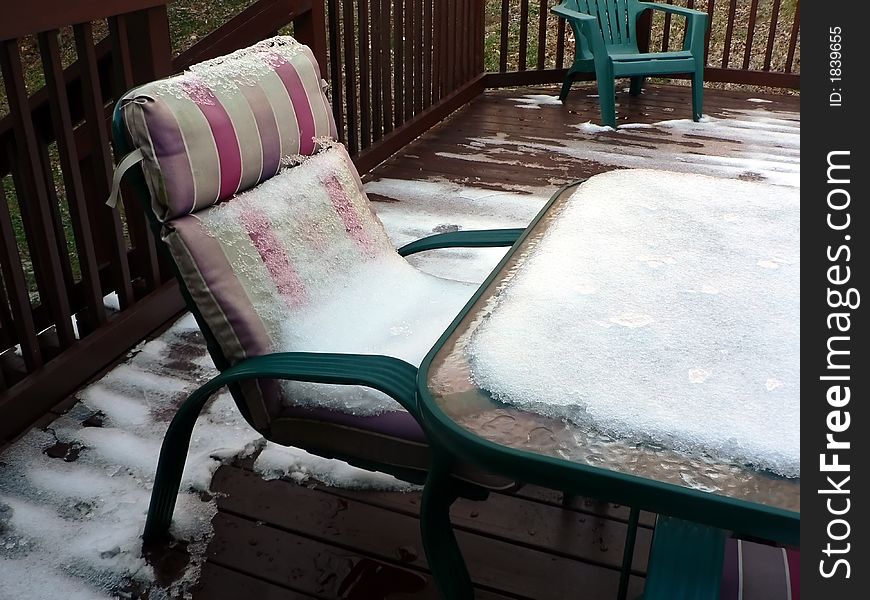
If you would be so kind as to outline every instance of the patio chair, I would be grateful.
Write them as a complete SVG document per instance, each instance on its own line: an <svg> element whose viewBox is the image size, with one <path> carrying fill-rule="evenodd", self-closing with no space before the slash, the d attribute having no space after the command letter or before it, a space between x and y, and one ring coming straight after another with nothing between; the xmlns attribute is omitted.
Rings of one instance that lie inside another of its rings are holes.
<svg viewBox="0 0 870 600"><path fill-rule="evenodd" d="M597 80L601 118L604 125L615 127L615 78L631 77L630 94L636 96L641 93L644 77L657 75L692 74L692 119L697 122L702 115L703 93L704 41L707 24L706 13L677 6L629 0L564 0L560 5L552 8L552 12L566 20L572 28L575 38L575 58L565 78L560 94L560 101L566 99L573 81L578 74L594 72ZM638 48L636 30L638 15L647 10L655 10L686 17L686 33L683 49L678 51L641 53Z"/></svg>
<svg viewBox="0 0 870 600"><path fill-rule="evenodd" d="M341 459L361 468L386 472L408 482L423 483L430 465L428 445L419 423L415 394L416 366L387 355L305 351L304 344L279 353L276 340L280 327L310 306L309 293L331 276L354 277L376 253L405 264L403 256L425 250L455 246L488 247L512 245L521 230L461 231L435 235L395 250L370 207L358 175L343 146L328 140L337 134L313 52L290 37L276 37L233 54L192 68L187 73L130 90L117 104L113 118L113 136L117 151L128 154L116 171L111 204L125 171L130 173L134 190L149 216L154 234L170 257L182 294L198 323L220 374L193 393L180 407L164 437L143 539L147 543L165 535L170 524L194 423L210 396L227 386L246 421L267 440L304 449L319 456ZM371 387L394 399L405 410L358 416L309 401L324 391L317 385L291 391L279 381ZM454 469L458 490L470 497L485 498L487 489L509 487L511 483L459 465ZM329 262L330 273L319 273L306 266L316 259ZM306 396L307 404L294 404L295 392Z"/></svg>

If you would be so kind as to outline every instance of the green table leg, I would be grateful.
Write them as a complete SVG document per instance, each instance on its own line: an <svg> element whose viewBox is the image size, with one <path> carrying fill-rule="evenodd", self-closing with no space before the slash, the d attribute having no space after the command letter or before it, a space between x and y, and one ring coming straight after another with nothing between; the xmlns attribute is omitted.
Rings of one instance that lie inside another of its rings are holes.
<svg viewBox="0 0 870 600"><path fill-rule="evenodd" d="M451 475L452 461L449 457L433 448L432 464L426 481L421 504L421 530L424 549L430 569L441 597L447 600L473 600L473 588L464 560L457 544L450 520L450 507L457 497L456 487Z"/></svg>
<svg viewBox="0 0 870 600"><path fill-rule="evenodd" d="M656 524L643 600L717 600L719 596L726 535L725 531L696 523L670 517L659 516Z"/></svg>
<svg viewBox="0 0 870 600"><path fill-rule="evenodd" d="M636 539L640 510L637 508L632 508L630 512L622 562L617 600L626 600L633 561L633 557Z"/></svg>

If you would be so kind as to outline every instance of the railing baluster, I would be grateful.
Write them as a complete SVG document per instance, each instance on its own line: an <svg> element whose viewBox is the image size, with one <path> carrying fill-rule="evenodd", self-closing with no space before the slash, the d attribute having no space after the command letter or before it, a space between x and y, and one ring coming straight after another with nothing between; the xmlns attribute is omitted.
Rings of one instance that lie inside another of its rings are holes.
<svg viewBox="0 0 870 600"><path fill-rule="evenodd" d="M424 0L423 5L423 46L422 50L423 60L423 103L422 108L426 110L432 103L433 71L433 49L432 45L433 37L433 0Z"/></svg>
<svg viewBox="0 0 870 600"><path fill-rule="evenodd" d="M663 53L669 51L669 45L672 16L671 13L665 13L664 17L663 28L663 34L661 47ZM667 0L666 4L672 4L674 0Z"/></svg>
<svg viewBox="0 0 870 600"><path fill-rule="evenodd" d="M118 294L120 306L123 310L133 302L133 296L126 244L118 211L102 207L103 198L108 198L113 168L113 162L109 149L109 142L106 123L106 112L102 97L95 53L92 27L90 23L74 25L74 34L77 52L82 69L82 97L87 131L91 145L90 162L92 166L93 186L94 193L91 197L99 211L93 216L97 220L107 242L108 255L111 265L114 289Z"/></svg>
<svg viewBox="0 0 870 600"><path fill-rule="evenodd" d="M414 72L414 62L415 58L413 45L414 27L414 20L415 14L413 8L413 4L418 0L406 0L404 7L404 22L402 46L404 47L403 54L404 61L403 68L405 78L404 95L404 109L405 121L410 120L413 116L413 107L415 87Z"/></svg>
<svg viewBox="0 0 870 600"><path fill-rule="evenodd" d="M11 219L4 186L0 179L0 244L0 265L11 309L14 332L21 349L22 357L28 371L32 371L41 366L43 362L38 343L26 279Z"/></svg>
<svg viewBox="0 0 870 600"><path fill-rule="evenodd" d="M728 68L729 58L730 58L732 38L736 13L737 0L731 0L730 3L723 50L722 63L721 61L722 68Z"/></svg>
<svg viewBox="0 0 870 600"><path fill-rule="evenodd" d="M795 7L795 12L791 30L790 39L785 68L785 72L792 72L793 63L795 54L797 41L800 29L800 2L798 0Z"/></svg>
<svg viewBox="0 0 870 600"><path fill-rule="evenodd" d="M370 9L371 35L371 88L372 110L372 140L377 141L383 136L383 124L382 120L383 108L382 104L381 53L381 29L382 25L381 6L381 0L371 0Z"/></svg>
<svg viewBox="0 0 870 600"><path fill-rule="evenodd" d="M404 30L404 0L394 0L394 8L393 23L394 33L393 48L394 60L393 67L394 89L394 123L397 128L404 122L404 48L403 40Z"/></svg>
<svg viewBox="0 0 870 600"><path fill-rule="evenodd" d="M773 4L767 44L763 68L764 71L769 71L771 66L772 55L776 36L781 0L774 0Z"/></svg>
<svg viewBox="0 0 870 600"><path fill-rule="evenodd" d="M384 111L383 122L384 133L385 135L393 130L393 107L392 72L391 41L391 7L390 0L379 0L382 2L381 7L381 15L382 21L381 34L381 38L379 46L379 51L383 53L381 62L382 66L383 106Z"/></svg>
<svg viewBox="0 0 870 600"><path fill-rule="evenodd" d="M371 131L372 119L371 114L370 57L369 18L369 9L367 0L358 0L357 15L359 38L359 77L360 99L360 145L363 149L368 147L371 142Z"/></svg>
<svg viewBox="0 0 870 600"><path fill-rule="evenodd" d="M705 65L708 64L709 50L712 30L713 16L715 5L715 0L708 0L707 10L709 27L708 25L705 35L704 55Z"/></svg>
<svg viewBox="0 0 870 600"><path fill-rule="evenodd" d="M423 72L423 57L425 52L423 42L423 7L426 2L425 0L416 0L414 3L415 10L414 17L413 51L415 60L414 67L414 115L418 114L422 110L423 102L423 91L424 87Z"/></svg>
<svg viewBox="0 0 870 600"><path fill-rule="evenodd" d="M749 69L752 55L752 48L756 24L758 4L758 0L752 0L750 8L750 12L747 27L747 35L742 67L745 70Z"/></svg>
<svg viewBox="0 0 870 600"><path fill-rule="evenodd" d="M508 57L509 25L509 0L502 0L501 12L500 41L499 72L507 72Z"/></svg>
<svg viewBox="0 0 870 600"><path fill-rule="evenodd" d="M566 33L566 29L565 20L560 18L557 23L557 36L556 57L555 68L560 69L564 68L565 41Z"/></svg>
<svg viewBox="0 0 870 600"><path fill-rule="evenodd" d="M0 43L0 71L3 77L18 149L18 168L12 171L18 173L22 186L16 185L22 216L31 228L29 240L41 301L48 309L57 331L57 337L62 347L66 347L76 342L72 327L70 305L66 294L59 254L49 206L50 199L40 167L42 163L36 135L30 113L17 40L7 40Z"/></svg>
<svg viewBox="0 0 870 600"><path fill-rule="evenodd" d="M538 45L537 70L543 70L545 66L546 52L546 39L547 27L548 5L548 0L540 0L539 7L538 40Z"/></svg>
<svg viewBox="0 0 870 600"><path fill-rule="evenodd" d="M444 20L445 12L443 4L443 0L433 0L433 65L432 69L433 73L433 83L432 88L433 102L437 102L442 97L444 60L445 53L444 34Z"/></svg>
<svg viewBox="0 0 870 600"><path fill-rule="evenodd" d="M62 278L65 285L59 292L65 294L68 299L72 297L75 282L72 271L71 260L69 255L60 206L60 201L55 184L52 162L47 144L42 140L37 140L37 146L40 160L39 167L43 176L48 199L47 205L51 221L51 227L53 231L56 245L58 249L58 255Z"/></svg>
<svg viewBox="0 0 870 600"><path fill-rule="evenodd" d="M347 135L345 131L344 107L342 87L342 68L341 43L341 34L339 14L339 0L328 0L327 13L329 32L330 78L330 89L334 116L339 138L343 142L347 140Z"/></svg>
<svg viewBox="0 0 870 600"><path fill-rule="evenodd" d="M519 44L518 67L520 71L526 70L527 64L528 36L529 12L529 0L521 0L520 5L520 17Z"/></svg>
<svg viewBox="0 0 870 600"><path fill-rule="evenodd" d="M341 30L344 42L343 47L344 51L343 64L346 71L345 81L347 140L348 150L351 156L357 154L359 150L357 99L357 87L355 47L355 32L353 0L342 0L343 21Z"/></svg>

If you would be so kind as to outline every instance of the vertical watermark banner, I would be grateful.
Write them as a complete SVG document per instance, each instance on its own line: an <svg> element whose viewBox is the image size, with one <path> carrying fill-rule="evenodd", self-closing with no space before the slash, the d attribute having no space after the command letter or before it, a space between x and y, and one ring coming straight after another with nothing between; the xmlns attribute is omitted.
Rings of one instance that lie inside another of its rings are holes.
<svg viewBox="0 0 870 600"><path fill-rule="evenodd" d="M802 307L801 328L802 364L801 430L802 472L801 528L801 591L804 598L859 599L870 595L870 531L867 524L870 499L870 415L867 383L870 378L870 363L867 352L866 286L868 263L866 238L870 232L867 189L869 174L866 100L861 82L866 77L865 50L866 27L856 10L863 5L845 0L803 3L801 19L801 248L802 260L801 285Z"/></svg>

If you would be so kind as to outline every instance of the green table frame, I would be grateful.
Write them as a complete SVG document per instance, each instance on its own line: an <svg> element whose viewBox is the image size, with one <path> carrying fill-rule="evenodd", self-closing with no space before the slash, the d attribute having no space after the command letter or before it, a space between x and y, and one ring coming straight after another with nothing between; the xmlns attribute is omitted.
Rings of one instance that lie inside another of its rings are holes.
<svg viewBox="0 0 870 600"><path fill-rule="evenodd" d="M499 475L577 495L589 496L632 507L628 530L632 540L639 509L659 513L655 532L644 598L674 598L673 585L677 581L696 598L717 598L722 565L724 542L727 532L792 545L799 545L800 513L793 511L712 493L501 445L478 436L454 422L438 405L429 389L430 368L434 358L452 335L474 309L476 304L552 206L564 195L574 193L582 180L560 188L546 204L422 361L417 378L418 405L433 454L432 465L425 485L421 510L421 527L424 546L431 570L443 597L452 600L473 599L471 580L455 539L449 517L450 506L459 493L450 474L455 461L468 462ZM628 547L624 557L619 596L625 597L631 563L632 548Z"/></svg>

